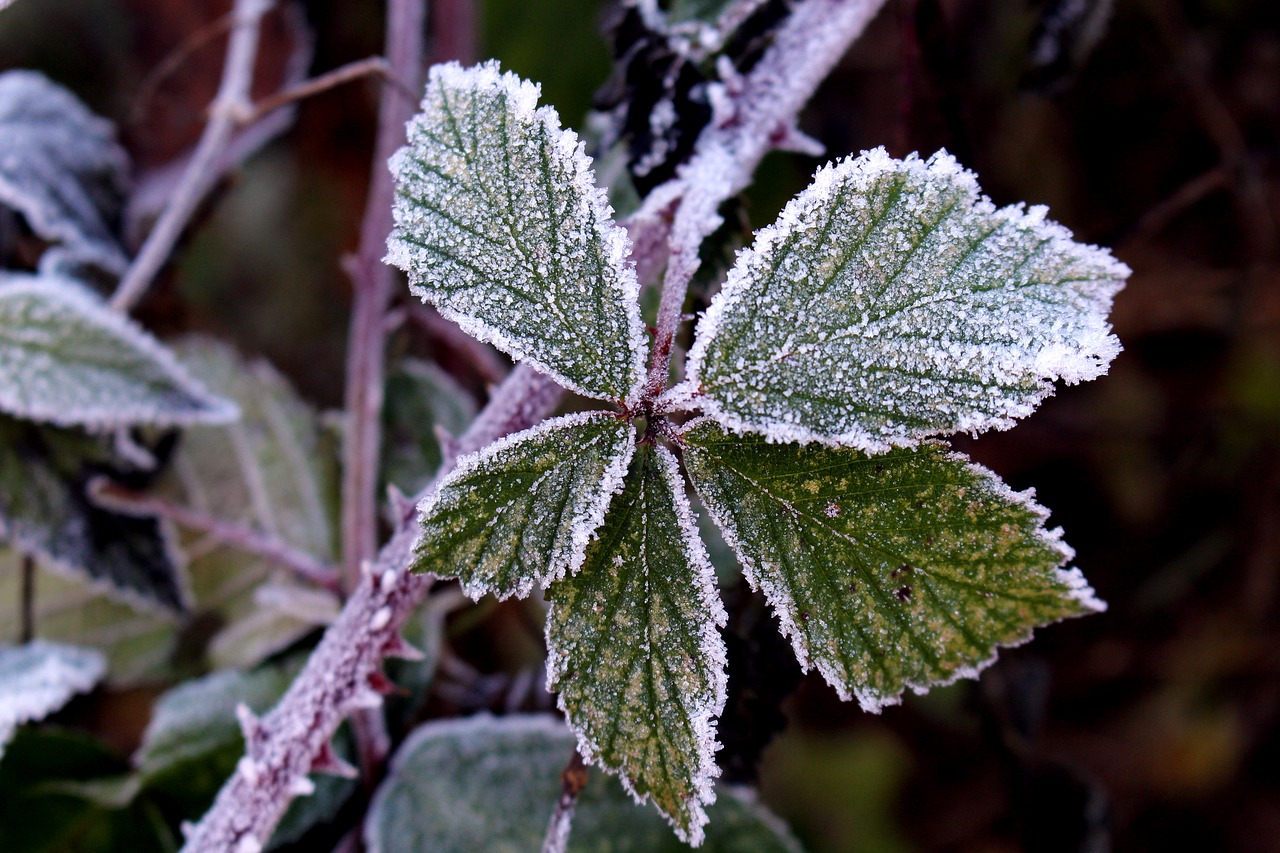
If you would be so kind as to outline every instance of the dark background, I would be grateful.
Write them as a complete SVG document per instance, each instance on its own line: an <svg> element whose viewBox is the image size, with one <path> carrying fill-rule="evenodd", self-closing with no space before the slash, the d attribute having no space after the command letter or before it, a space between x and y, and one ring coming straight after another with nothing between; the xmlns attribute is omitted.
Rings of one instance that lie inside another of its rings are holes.
<svg viewBox="0 0 1280 853"><path fill-rule="evenodd" d="M1105 379L1062 391L1016 429L956 443L1018 488L1035 487L1110 611L1039 631L1033 643L1007 653L978 681L943 689L872 717L842 702L815 675L804 679L783 706L790 724L764 755L761 793L814 851L1280 850L1280 622L1280 259L1277 255L1277 158L1280 153L1280 5L1270 0L1117 0L1094 42L1079 33L1048 68L1031 60L1046 3L1029 0L893 0L809 106L802 125L836 156L883 144L896 156L946 147L974 171L996 203L1043 203L1082 239L1107 245L1134 270L1113 317L1125 349ZM303 103L293 129L238 170L210 203L138 316L160 333L209 330L275 362L314 400L339 405L349 289L338 260L355 246L369 167L376 86L356 82ZM0 17L0 66L38 67L117 121L141 172L191 145L221 67L221 44L215 37L162 80L153 71L176 47L225 9L225 4L161 0L20 0ZM491 56L542 85L568 124L578 126L609 67L596 4L582 0L483 2L473 59ZM315 39L314 72L380 51L381 3L321 1L306 4ZM511 608L489 609L454 626L458 649L485 672L513 671L539 653ZM743 209L753 228L766 224L819 162L794 155L770 155ZM278 74L291 37L280 30L264 50L261 77ZM133 721L111 718L117 742L146 723L143 711Z"/></svg>

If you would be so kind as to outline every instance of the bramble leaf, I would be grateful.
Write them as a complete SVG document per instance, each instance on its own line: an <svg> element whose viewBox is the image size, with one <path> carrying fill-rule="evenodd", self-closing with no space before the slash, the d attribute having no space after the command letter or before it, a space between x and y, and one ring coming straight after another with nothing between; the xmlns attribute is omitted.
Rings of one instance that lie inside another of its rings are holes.
<svg viewBox="0 0 1280 853"><path fill-rule="evenodd" d="M186 599L185 582L165 531L155 517L120 513L96 503L90 492L95 478L135 477L139 471L114 455L102 439L74 430L37 425L0 415L0 539L10 541L16 549L39 557L46 564L106 586L131 601L182 611Z"/></svg>
<svg viewBox="0 0 1280 853"><path fill-rule="evenodd" d="M1073 242L1067 229L1046 220L1044 207L998 209L980 193L975 177L942 152L925 161L912 157L898 162L879 149L818 170L812 185L789 203L775 224L761 231L751 249L740 255L723 288L699 323L686 381L672 397L694 396L704 412L732 429L759 432L776 441L822 441L877 452L892 446L909 446L932 434L1005 428L1032 411L1052 391L1055 378L1074 383L1100 376L1119 349L1105 317L1129 270L1104 250Z"/></svg>
<svg viewBox="0 0 1280 853"><path fill-rule="evenodd" d="M482 850L504 853L539 849L561 789L560 775L574 746L574 737L561 722L549 716L510 716L499 718L482 715L470 718L428 722L415 731L396 754L390 773L376 794L365 824L365 842L370 853L469 853ZM568 847L569 853L676 853L687 849L652 810L639 807L602 774L592 773L576 804ZM711 819L702 849L708 853L800 853L800 847L779 820L742 791L721 785L716 803L709 808Z"/></svg>
<svg viewBox="0 0 1280 853"><path fill-rule="evenodd" d="M625 788L641 802L650 798L684 841L697 845L707 819L704 806L713 801L712 780L717 776L715 720L725 702L725 647L717 629L727 619L716 589L714 573L697 532L674 457L664 448L642 444L580 571L551 587L552 601L547 624L549 688L560 692L558 702L578 736L583 758L619 775Z"/></svg>
<svg viewBox="0 0 1280 853"><path fill-rule="evenodd" d="M77 282L59 277L0 273L0 411L20 418L65 426L81 426L98 431L133 425L180 426L203 422L226 422L238 416L234 405L214 396L187 375L168 351L137 325L106 306Z"/></svg>
<svg viewBox="0 0 1280 853"><path fill-rule="evenodd" d="M460 577L464 591L475 599L490 591L501 598L527 595L536 583L544 586L578 569L591 538L605 517L606 508L622 481L634 448L633 428L624 420L608 413L592 412L556 418L492 444L478 454L464 457L420 508L422 527L411 568L445 577Z"/></svg>
<svg viewBox="0 0 1280 853"><path fill-rule="evenodd" d="M89 691L102 676L105 666L103 657L95 650L37 640L24 645L0 648L0 757L19 724L39 720L62 707L74 694Z"/></svg>
<svg viewBox="0 0 1280 853"><path fill-rule="evenodd" d="M639 318L638 289L625 232L613 223L604 192L595 187L590 162L575 134L561 128L553 107L535 108L540 88L509 73L502 74L493 62L465 70L454 63L433 67L421 114L408 126L409 143L390 162L397 179L395 227L390 238L388 260L408 273L412 290L469 333L530 364L578 394L615 401L634 400L643 381L647 344Z"/></svg>
<svg viewBox="0 0 1280 853"><path fill-rule="evenodd" d="M734 436L704 417L683 434L685 466L707 508L735 550L753 587L763 590L804 668L816 667L846 700L853 694L867 711L897 702L908 686L917 692L975 674L992 661L997 647L1023 643L1037 626L1104 608L1076 569L1061 569L1073 553L1060 539L1061 531L1044 529L1046 511L1025 494L1014 493L992 473L933 442L872 457L851 448L771 443L759 435Z"/></svg>
<svg viewBox="0 0 1280 853"><path fill-rule="evenodd" d="M21 213L34 233L57 246L46 251L40 262L42 271L69 270L84 262L118 275L127 267L127 260L110 227L120 212L128 168L127 154L116 142L111 123L93 114L70 92L34 71L13 70L0 74L0 152L0 204Z"/></svg>

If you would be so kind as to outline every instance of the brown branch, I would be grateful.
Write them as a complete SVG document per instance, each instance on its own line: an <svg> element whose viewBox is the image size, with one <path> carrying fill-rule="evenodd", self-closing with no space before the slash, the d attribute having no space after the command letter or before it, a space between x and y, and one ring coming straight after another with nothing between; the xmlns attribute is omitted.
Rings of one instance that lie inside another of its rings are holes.
<svg viewBox="0 0 1280 853"><path fill-rule="evenodd" d="M542 853L566 853L577 801L589 779L589 771L575 745L568 763L561 774L562 790L549 823L542 847Z"/></svg>
<svg viewBox="0 0 1280 853"><path fill-rule="evenodd" d="M349 82L371 76L381 77L385 83L399 89L401 94L411 102L415 97L414 93L393 75L386 60L381 55L352 62L272 94L255 103L248 121L255 121L269 113L300 100L312 97Z"/></svg>

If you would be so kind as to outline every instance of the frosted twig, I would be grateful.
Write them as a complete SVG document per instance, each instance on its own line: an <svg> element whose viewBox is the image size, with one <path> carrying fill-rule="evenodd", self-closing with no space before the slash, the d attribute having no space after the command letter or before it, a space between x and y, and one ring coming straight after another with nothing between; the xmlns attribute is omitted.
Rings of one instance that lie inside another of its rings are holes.
<svg viewBox="0 0 1280 853"><path fill-rule="evenodd" d="M254 106L248 120L253 121L283 106L324 92L343 84L369 76L379 76L389 85L399 88L403 96L412 102L416 96L394 77L386 60L380 55L352 62L277 92L260 100Z"/></svg>
<svg viewBox="0 0 1280 853"><path fill-rule="evenodd" d="M245 750L255 769L252 779L238 772L225 783L211 809L189 833L183 850L189 853L226 853L248 838L265 843L294 794L289 783L311 772L341 721L370 698L370 677L379 671L383 657L402 656L409 652L399 634L404 622L426 596L433 582L430 576L405 572L418 531L414 511L408 510L390 540L374 558L334 624L327 631L308 662L276 707L262 718ZM550 413L562 395L562 389L527 367L516 368L496 390L488 405L458 441L458 453L471 453L504 435L533 425ZM453 458L442 465L441 476L453 467ZM434 483L415 499L420 500L436 487Z"/></svg>
<svg viewBox="0 0 1280 853"><path fill-rule="evenodd" d="M226 149L234 130L247 116L251 108L249 100L259 40L261 20L273 5L271 0L235 0L232 29L218 93L210 107L209 118L195 152L169 202L154 225L111 300L111 307L121 311L129 311L146 291L172 252L174 246L191 216L215 182L218 172L214 167Z"/></svg>
<svg viewBox="0 0 1280 853"><path fill-rule="evenodd" d="M135 493L104 480L93 484L91 496L128 512L158 516L190 529L206 534L218 542L264 558L287 569L300 578L334 592L338 592L338 578L334 568L276 537L259 531L250 526L214 516L196 509L141 493Z"/></svg>
<svg viewBox="0 0 1280 853"><path fill-rule="evenodd" d="M746 187L761 159L772 149L784 146L796 136L795 121L800 110L886 0L804 0L779 29L772 45L747 77L724 94L729 98L700 136L691 159L671 181L653 190L635 219L658 218L653 208L667 208L676 197L680 199L671 228L671 247L657 319L657 330L646 391L650 398L660 393L667 382L672 344L679 324L688 284L699 265L698 251L704 239L720 225L719 205Z"/></svg>
<svg viewBox="0 0 1280 853"><path fill-rule="evenodd" d="M589 771L575 746L567 765L561 773L562 791L548 825L542 848L542 853L565 853L568 843L577 801L589 778Z"/></svg>

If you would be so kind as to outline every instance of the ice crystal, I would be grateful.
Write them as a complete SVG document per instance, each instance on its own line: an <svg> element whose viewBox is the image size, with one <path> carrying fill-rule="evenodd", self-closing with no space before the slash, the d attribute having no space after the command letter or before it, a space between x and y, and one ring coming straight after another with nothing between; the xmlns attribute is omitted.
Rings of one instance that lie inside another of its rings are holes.
<svg viewBox="0 0 1280 853"><path fill-rule="evenodd" d="M821 441L873 451L912 444L928 435L1009 427L1051 393L1056 378L1072 384L1099 376L1120 349L1105 317L1129 270L1104 250L1074 242L1066 229L1045 219L1045 208L996 207L980 193L975 177L942 152L925 161L911 157L898 162L879 149L820 169L811 183L738 259L723 288L699 324L686 381L673 398L696 397L705 412L732 429L759 432L776 441Z"/></svg>
<svg viewBox="0 0 1280 853"><path fill-rule="evenodd" d="M473 335L534 366L578 394L615 401L634 401L643 382L646 346L639 315L638 288L625 232L613 223L604 191L595 187L590 161L575 134L561 128L554 108L536 106L539 87L500 70L492 62L466 70L455 64L434 66L420 115L409 124L409 144L390 161L398 182L394 230L390 238L388 260L408 272L413 291Z"/></svg>

